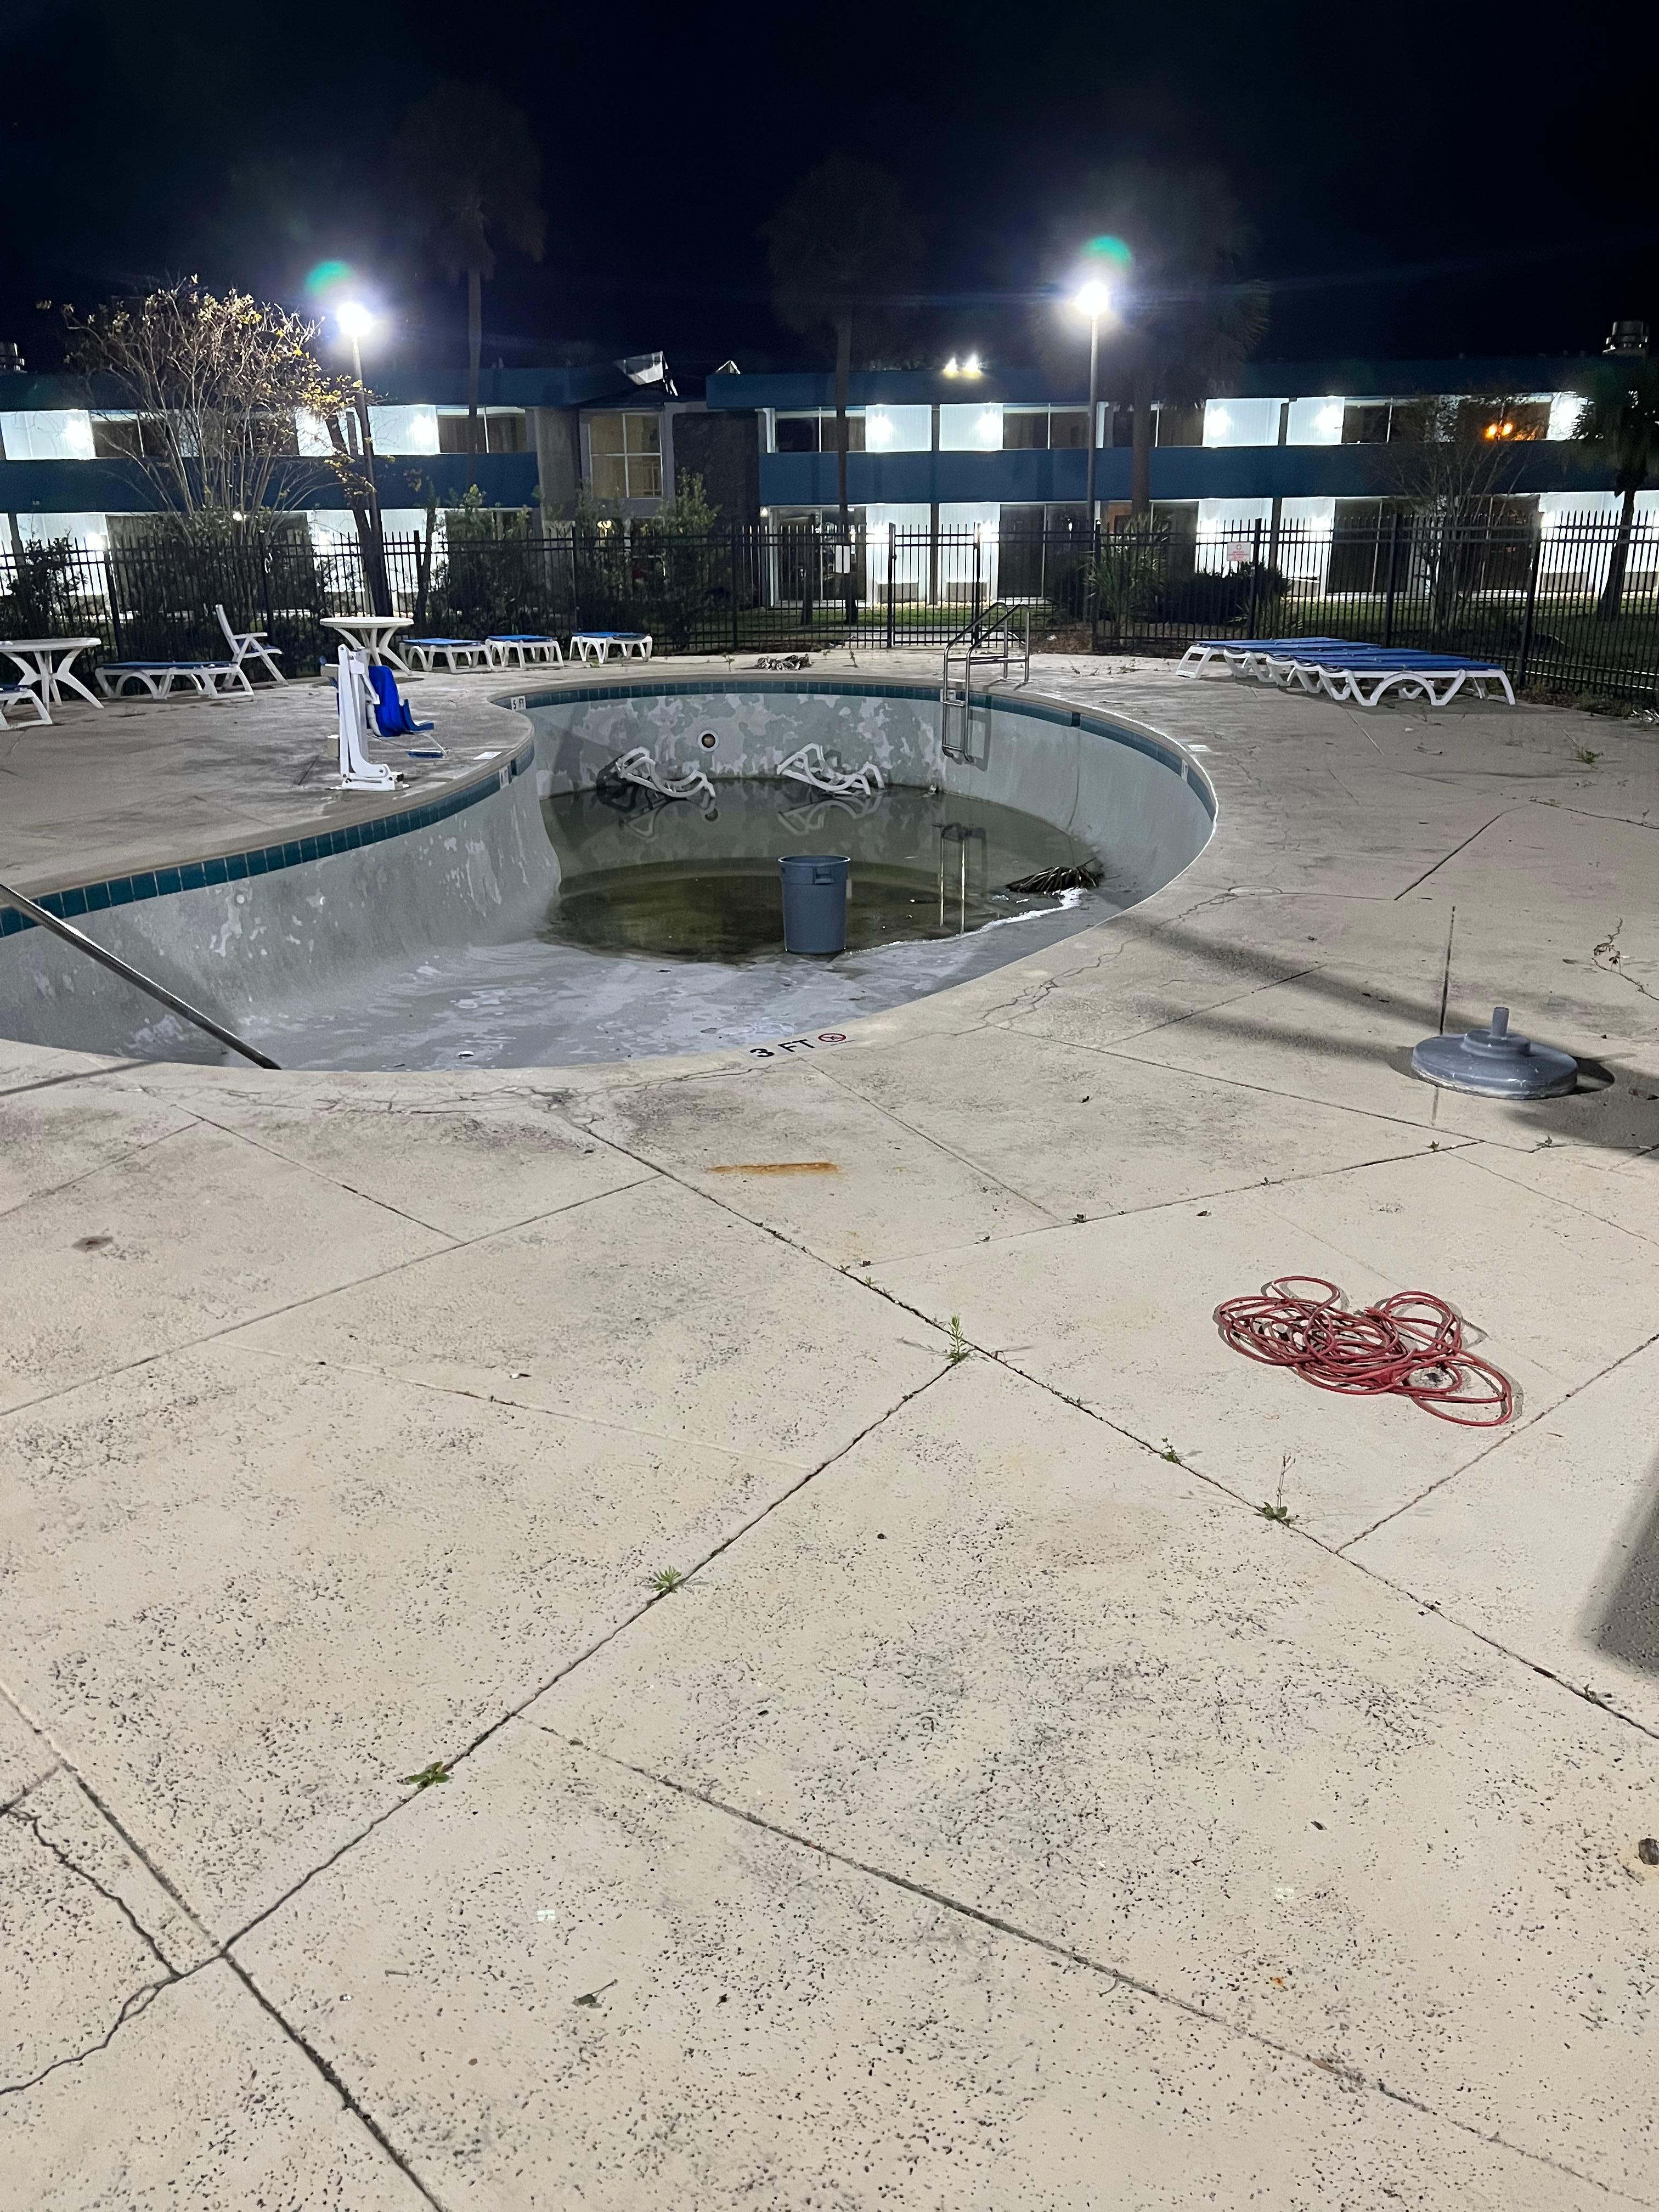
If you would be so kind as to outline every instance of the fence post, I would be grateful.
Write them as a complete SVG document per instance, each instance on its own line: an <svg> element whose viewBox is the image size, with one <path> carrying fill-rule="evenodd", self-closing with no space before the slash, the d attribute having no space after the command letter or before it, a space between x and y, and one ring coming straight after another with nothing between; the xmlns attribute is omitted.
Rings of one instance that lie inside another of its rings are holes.
<svg viewBox="0 0 1659 2212"><path fill-rule="evenodd" d="M1101 554L1101 525L1097 516L1090 527L1088 563L1085 583L1089 608L1091 653L1099 652L1099 605L1098 570ZM1121 651L1121 616L1116 617Z"/></svg>
<svg viewBox="0 0 1659 2212"><path fill-rule="evenodd" d="M1516 690L1523 689L1526 684L1534 630L1536 598L1541 562L1542 538L1541 528L1535 538L1530 566L1516 679Z"/></svg>
<svg viewBox="0 0 1659 2212"><path fill-rule="evenodd" d="M981 610L981 526L976 523L974 526L973 549L974 561L972 597L972 619L977 623Z"/></svg>
<svg viewBox="0 0 1659 2212"><path fill-rule="evenodd" d="M1259 590L1261 570L1261 522L1258 517L1254 525L1251 574L1247 615L1246 636L1253 639L1256 635Z"/></svg>
<svg viewBox="0 0 1659 2212"><path fill-rule="evenodd" d="M730 587L732 646L734 655L738 649L739 641L738 595L738 526L734 519L730 527Z"/></svg>
<svg viewBox="0 0 1659 2212"><path fill-rule="evenodd" d="M1386 647L1392 647L1397 580L1397 564L1401 517L1397 508L1391 517L1389 562L1386 589L1384 635L1382 642Z"/></svg>
<svg viewBox="0 0 1659 2212"><path fill-rule="evenodd" d="M888 574L887 579L887 625L886 645L890 651L896 645L895 592L896 583L896 526L890 520L887 529Z"/></svg>

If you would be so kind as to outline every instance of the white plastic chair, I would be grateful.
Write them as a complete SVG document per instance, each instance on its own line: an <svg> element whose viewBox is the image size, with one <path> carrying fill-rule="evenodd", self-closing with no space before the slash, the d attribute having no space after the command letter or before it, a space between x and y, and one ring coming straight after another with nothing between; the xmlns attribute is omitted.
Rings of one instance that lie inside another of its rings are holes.
<svg viewBox="0 0 1659 2212"><path fill-rule="evenodd" d="M264 663L276 684L284 684L286 679L276 664L281 649L268 647L264 641L268 634L264 632L237 633L233 629L222 605L216 603L215 611L221 629L232 648L232 666L240 672L245 660L250 658Z"/></svg>
<svg viewBox="0 0 1659 2212"><path fill-rule="evenodd" d="M9 703L21 705L26 702L34 709L33 718L35 722L50 726L51 716L43 701L31 687L23 684L0 683L0 729L10 727L5 714Z"/></svg>

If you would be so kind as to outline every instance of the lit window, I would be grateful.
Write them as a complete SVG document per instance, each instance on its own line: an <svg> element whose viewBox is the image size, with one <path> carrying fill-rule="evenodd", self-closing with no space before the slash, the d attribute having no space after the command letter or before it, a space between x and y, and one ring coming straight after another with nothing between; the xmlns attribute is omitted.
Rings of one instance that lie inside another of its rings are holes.
<svg viewBox="0 0 1659 2212"><path fill-rule="evenodd" d="M654 413L596 413L589 422L592 489L596 497L611 501L660 497L663 492L659 419Z"/></svg>
<svg viewBox="0 0 1659 2212"><path fill-rule="evenodd" d="M939 410L939 444L942 451L1001 451L1004 442L1004 410L999 403L981 401L969 404L943 404Z"/></svg>

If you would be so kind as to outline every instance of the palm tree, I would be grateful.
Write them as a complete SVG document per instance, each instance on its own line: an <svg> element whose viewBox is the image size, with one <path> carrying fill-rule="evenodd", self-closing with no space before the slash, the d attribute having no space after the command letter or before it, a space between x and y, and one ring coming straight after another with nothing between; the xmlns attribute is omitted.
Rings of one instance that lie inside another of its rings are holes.
<svg viewBox="0 0 1659 2212"><path fill-rule="evenodd" d="M835 399L838 518L841 544L849 543L848 489L848 392L856 327L866 336L894 319L890 295L908 279L920 251L920 231L903 187L886 169L845 155L835 155L803 176L763 229L773 278L775 313L785 326L805 336L830 335L835 348ZM853 585L848 575L848 620L854 619Z"/></svg>
<svg viewBox="0 0 1659 2212"><path fill-rule="evenodd" d="M1193 404L1217 389L1252 352L1267 328L1266 295L1260 287L1240 281L1253 236L1223 174L1214 168L1166 167L1131 159L1086 177L1071 201L1066 229L1055 228L1056 265L1073 274L1081 240L1103 234L1127 245L1133 272L1118 301L1119 320L1109 349L1125 380L1133 415L1132 501L1136 515L1148 514L1153 398Z"/></svg>
<svg viewBox="0 0 1659 2212"><path fill-rule="evenodd" d="M1644 355L1607 357L1592 374L1589 382L1588 404L1574 434L1600 446L1613 466L1614 490L1622 501L1618 532L1597 611L1602 619L1614 619L1620 615L1634 519L1636 496L1659 465L1659 362Z"/></svg>
<svg viewBox="0 0 1659 2212"><path fill-rule="evenodd" d="M467 446L471 478L476 483L482 334L482 284L495 273L495 239L501 240L538 262L544 251L546 218L538 199L542 161L525 115L487 86L442 83L408 110L398 143L399 165L409 192L427 228L441 265L451 282L465 275L468 289L469 372Z"/></svg>

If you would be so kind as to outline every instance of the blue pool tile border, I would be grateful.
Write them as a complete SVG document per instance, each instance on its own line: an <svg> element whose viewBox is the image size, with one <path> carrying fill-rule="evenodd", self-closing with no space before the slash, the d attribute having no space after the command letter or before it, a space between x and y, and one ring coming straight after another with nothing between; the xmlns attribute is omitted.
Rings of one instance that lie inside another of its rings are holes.
<svg viewBox="0 0 1659 2212"><path fill-rule="evenodd" d="M939 687L924 683L827 678L817 679L776 676L752 677L735 671L727 678L667 678L661 680L550 687L514 696L524 710L618 700L714 694L754 693L762 695L902 698L937 704ZM1179 749L1088 708L1074 708L1011 692L971 694L974 700L1002 712L1081 729L1139 753L1182 778L1213 823L1217 803L1207 780Z"/></svg>
<svg viewBox="0 0 1659 2212"><path fill-rule="evenodd" d="M159 896L216 886L331 857L431 827L493 796L533 765L535 741L532 737L483 775L435 799L337 829L199 861L185 863L40 894L34 902L60 919L70 919ZM38 927L32 918L10 905L0 904L0 939Z"/></svg>

